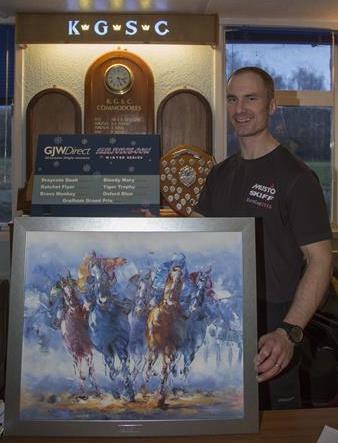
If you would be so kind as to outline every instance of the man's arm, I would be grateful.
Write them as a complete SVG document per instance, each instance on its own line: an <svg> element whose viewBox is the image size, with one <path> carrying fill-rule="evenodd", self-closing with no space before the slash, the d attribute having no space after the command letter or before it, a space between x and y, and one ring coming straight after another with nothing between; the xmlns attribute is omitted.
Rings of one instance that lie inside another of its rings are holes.
<svg viewBox="0 0 338 443"><path fill-rule="evenodd" d="M293 303L285 319L286 322L298 325L304 328L310 320L322 301L329 284L332 273L332 252L330 240L326 240L301 247L303 253L307 264L305 273L298 286Z"/></svg>
<svg viewBox="0 0 338 443"><path fill-rule="evenodd" d="M319 242L306 245L301 247L306 263L306 270L298 285L293 302L284 320L286 322L300 326L304 328L310 320L323 299L330 280L332 269L332 253L330 240L324 240ZM275 376L289 364L293 355L294 349L294 345L289 339L285 331L281 329L276 330L261 337L258 343L258 353L255 358L255 363L259 382L267 380Z"/></svg>

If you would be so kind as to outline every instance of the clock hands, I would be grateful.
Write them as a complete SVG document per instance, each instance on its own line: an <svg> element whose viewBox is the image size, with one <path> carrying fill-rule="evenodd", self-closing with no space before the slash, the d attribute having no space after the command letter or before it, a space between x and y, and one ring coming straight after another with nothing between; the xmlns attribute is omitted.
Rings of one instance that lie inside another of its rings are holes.
<svg viewBox="0 0 338 443"><path fill-rule="evenodd" d="M125 82L125 78L121 77L116 77L116 80L120 83L118 84L123 85Z"/></svg>

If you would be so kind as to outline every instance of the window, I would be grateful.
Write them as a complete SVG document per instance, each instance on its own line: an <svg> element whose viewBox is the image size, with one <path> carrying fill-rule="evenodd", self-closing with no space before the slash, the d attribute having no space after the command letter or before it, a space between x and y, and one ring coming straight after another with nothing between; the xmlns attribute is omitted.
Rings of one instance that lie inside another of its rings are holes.
<svg viewBox="0 0 338 443"><path fill-rule="evenodd" d="M271 131L275 137L291 150L295 154L304 160L317 174L321 183L328 208L332 215L333 178L332 177L333 161L331 153L331 139L333 120L333 94L331 69L333 48L333 37L331 32L327 31L244 28L225 30L226 44L225 52L226 60L226 75L242 66L258 66L266 70L275 80L277 102L279 106L277 112L271 120ZM237 141L232 129L228 127L228 137L227 150L228 156L237 150Z"/></svg>
<svg viewBox="0 0 338 443"><path fill-rule="evenodd" d="M14 78L14 25L0 25L0 227L7 224L11 217L11 128Z"/></svg>

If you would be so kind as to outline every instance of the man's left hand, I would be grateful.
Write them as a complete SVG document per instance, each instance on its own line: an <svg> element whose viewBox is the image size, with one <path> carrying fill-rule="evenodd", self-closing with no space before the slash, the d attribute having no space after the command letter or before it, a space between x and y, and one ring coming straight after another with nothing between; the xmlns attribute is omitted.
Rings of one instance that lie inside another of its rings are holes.
<svg viewBox="0 0 338 443"><path fill-rule="evenodd" d="M261 337L258 342L258 352L254 360L255 368L257 372L257 381L260 382L266 381L276 376L287 367L291 360L294 352L294 344L289 339L284 330L278 329Z"/></svg>

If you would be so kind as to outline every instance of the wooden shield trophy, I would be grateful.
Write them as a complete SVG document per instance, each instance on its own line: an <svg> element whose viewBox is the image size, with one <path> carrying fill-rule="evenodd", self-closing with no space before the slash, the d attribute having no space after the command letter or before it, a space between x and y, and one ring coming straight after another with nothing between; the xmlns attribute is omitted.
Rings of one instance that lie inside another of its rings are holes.
<svg viewBox="0 0 338 443"><path fill-rule="evenodd" d="M86 133L104 134L108 133L123 134L149 134L154 132L154 82L151 70L143 60L134 54L124 51L113 51L102 56L91 65L87 72L85 80L85 118L84 129Z"/></svg>
<svg viewBox="0 0 338 443"><path fill-rule="evenodd" d="M172 210L183 216L190 216L195 205L197 204L201 190L203 187L207 176L214 163L213 157L200 148L189 145L181 145L168 151L161 159L161 167L160 186L162 195Z"/></svg>

